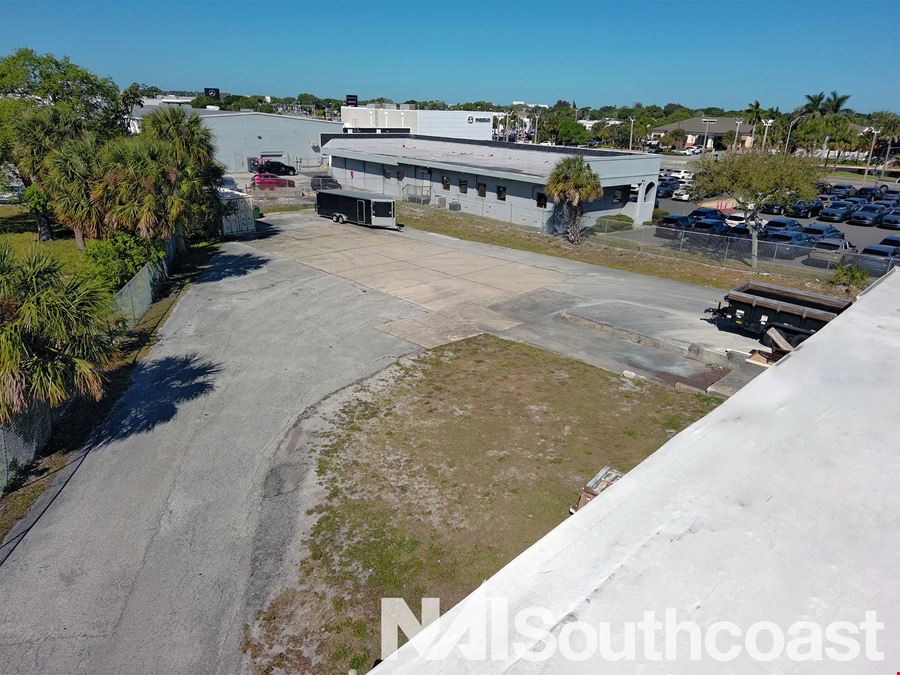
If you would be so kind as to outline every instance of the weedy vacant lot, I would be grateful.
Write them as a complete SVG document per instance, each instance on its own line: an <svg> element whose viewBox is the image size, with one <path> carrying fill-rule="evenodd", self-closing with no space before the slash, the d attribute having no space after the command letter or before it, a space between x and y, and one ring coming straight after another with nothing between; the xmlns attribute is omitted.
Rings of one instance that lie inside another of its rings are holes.
<svg viewBox="0 0 900 675"><path fill-rule="evenodd" d="M319 508L296 583L279 594L246 630L244 649L258 671L336 673L355 668L365 673L378 656L380 597L403 597L417 609L420 597L439 597L445 611L564 518L580 487L605 464L627 472L677 432L712 409L717 401L622 377L539 349L485 335L430 350L420 357L397 365L388 385L361 392L332 419L331 430L319 438L318 474L327 496Z"/></svg>

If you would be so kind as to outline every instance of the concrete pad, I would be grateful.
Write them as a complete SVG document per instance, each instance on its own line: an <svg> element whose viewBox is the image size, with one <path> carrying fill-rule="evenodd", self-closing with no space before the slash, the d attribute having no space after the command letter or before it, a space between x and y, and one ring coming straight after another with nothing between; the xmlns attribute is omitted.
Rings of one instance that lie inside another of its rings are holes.
<svg viewBox="0 0 900 675"><path fill-rule="evenodd" d="M507 261L483 255L470 253L462 251L451 251L446 253L411 259L415 264L452 275L459 276L503 265L508 265Z"/></svg>
<svg viewBox="0 0 900 675"><path fill-rule="evenodd" d="M451 307L445 310L431 313L416 317L392 322L379 327L383 331L408 340L427 348L433 347L487 332L494 332L511 329L519 323L492 311L479 306L463 304Z"/></svg>
<svg viewBox="0 0 900 675"><path fill-rule="evenodd" d="M395 262L391 258L353 249L323 253L317 255L297 257L305 264L327 272L343 275L343 273L364 268L370 268L374 266Z"/></svg>
<svg viewBox="0 0 900 675"><path fill-rule="evenodd" d="M380 291L390 293L404 288L443 281L452 277L437 271L417 266L408 262L391 260L384 264L380 264L346 270L340 273L343 277L353 280Z"/></svg>
<svg viewBox="0 0 900 675"><path fill-rule="evenodd" d="M455 249L449 247L403 238L401 238L396 241L385 243L372 247L373 251L386 256L399 260L411 260L425 256L429 256L444 253L452 252Z"/></svg>
<svg viewBox="0 0 900 675"><path fill-rule="evenodd" d="M391 294L432 310L440 310L452 306L466 303L476 305L485 306L511 298L513 294L481 284L454 277L450 277L440 281L412 286L395 291Z"/></svg>
<svg viewBox="0 0 900 675"><path fill-rule="evenodd" d="M462 278L480 283L512 293L517 294L525 293L552 284L567 280L568 276L551 270L515 263L508 264L461 275Z"/></svg>

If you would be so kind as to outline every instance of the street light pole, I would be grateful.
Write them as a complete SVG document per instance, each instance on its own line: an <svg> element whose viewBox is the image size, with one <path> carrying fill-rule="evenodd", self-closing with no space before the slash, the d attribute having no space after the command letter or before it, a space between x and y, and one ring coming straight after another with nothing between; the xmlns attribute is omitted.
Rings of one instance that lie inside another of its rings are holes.
<svg viewBox="0 0 900 675"><path fill-rule="evenodd" d="M633 117L629 117L630 123L630 127L629 150L633 150L633 133L635 118Z"/></svg>
<svg viewBox="0 0 900 675"><path fill-rule="evenodd" d="M892 140L888 140L887 149L885 155L885 157L880 176L881 179L884 180L887 167L892 147Z"/></svg>
<svg viewBox="0 0 900 675"><path fill-rule="evenodd" d="M872 156L876 140L881 130L873 129L873 137L871 142L870 149L868 154L866 167L863 180L864 185L867 180Z"/></svg>
<svg viewBox="0 0 900 675"><path fill-rule="evenodd" d="M765 151L767 136L769 128L773 123L775 119L769 119L767 120L763 120L764 130L764 135L762 145L762 151Z"/></svg>
<svg viewBox="0 0 900 675"><path fill-rule="evenodd" d="M733 152L736 152L738 143L740 125L743 123L743 119L735 118L736 127L736 131L733 146Z"/></svg>
<svg viewBox="0 0 900 675"><path fill-rule="evenodd" d="M702 122L705 126L703 146L702 152L705 153L707 148L709 126L715 124L718 120L711 118L703 118Z"/></svg>
<svg viewBox="0 0 900 675"><path fill-rule="evenodd" d="M788 132L783 151L783 154L786 155L789 144L792 129L794 125L802 119L805 115L801 115L791 121Z"/></svg>

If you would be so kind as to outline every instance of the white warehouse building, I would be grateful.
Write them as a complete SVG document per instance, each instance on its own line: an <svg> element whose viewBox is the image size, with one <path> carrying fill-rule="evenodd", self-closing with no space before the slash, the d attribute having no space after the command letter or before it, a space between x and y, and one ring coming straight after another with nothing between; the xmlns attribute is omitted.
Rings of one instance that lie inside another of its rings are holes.
<svg viewBox="0 0 900 675"><path fill-rule="evenodd" d="M419 110L403 105L399 106L379 106L363 107L341 106L341 120L345 133L408 133L416 135L491 141L493 137L493 113L489 111L447 110Z"/></svg>
<svg viewBox="0 0 900 675"><path fill-rule="evenodd" d="M561 224L561 215L547 195L545 187L550 173L560 160L575 155L583 156L599 178L603 187L603 197L585 206L584 226L592 225L600 217L627 215L637 224L651 221L661 158L652 154L430 137L408 134L346 134L339 136L323 136L322 153L330 157L333 176L346 188L375 192L401 199L547 230L557 229ZM632 186L637 186L636 199L632 194Z"/></svg>

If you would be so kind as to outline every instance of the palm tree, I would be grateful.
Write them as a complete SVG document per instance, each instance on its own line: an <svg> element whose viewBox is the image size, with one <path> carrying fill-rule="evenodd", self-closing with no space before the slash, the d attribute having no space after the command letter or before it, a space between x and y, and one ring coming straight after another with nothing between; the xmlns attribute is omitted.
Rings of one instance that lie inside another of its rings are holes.
<svg viewBox="0 0 900 675"><path fill-rule="evenodd" d="M103 392L102 368L109 360L113 351L113 343L106 323L107 299L102 291L76 276L63 274L60 261L35 246L21 260L14 257L7 245L0 248L0 423L8 423L12 416L39 402L56 405L77 393L99 399Z"/></svg>
<svg viewBox="0 0 900 675"><path fill-rule="evenodd" d="M26 196L29 207L35 218L40 241L50 241L53 237L51 222L51 209L41 181L44 170L44 161L52 150L57 147L67 138L78 135L82 123L69 108L59 105L42 108L33 108L23 115L13 127L12 153L17 171L28 189Z"/></svg>
<svg viewBox="0 0 900 675"><path fill-rule="evenodd" d="M846 107L846 103L849 99L851 95L841 95L833 90L822 104L822 110L825 115L833 115L846 114L848 111Z"/></svg>
<svg viewBox="0 0 900 675"><path fill-rule="evenodd" d="M181 215L182 203L174 198L178 173L170 148L163 144L139 136L118 138L107 143L100 152L101 177L94 183L91 193L91 200L103 214L103 225L113 230L122 230L136 232L148 240L164 239L172 236L175 222Z"/></svg>
<svg viewBox="0 0 900 675"><path fill-rule="evenodd" d="M599 178L582 156L573 156L560 160L550 174L546 187L547 194L562 207L567 226L567 239L574 244L580 243L582 238L581 234L580 221L583 214L583 204L597 200L602 196L603 191Z"/></svg>
<svg viewBox="0 0 900 675"><path fill-rule="evenodd" d="M101 147L94 133L87 133L83 136L65 141L60 147L49 154L45 161L47 190L51 198L54 211L59 222L72 228L78 248L84 251L84 233L93 238L99 238L104 215L91 193L94 185L100 177L99 155Z"/></svg>
<svg viewBox="0 0 900 675"><path fill-rule="evenodd" d="M805 97L807 100L805 104L801 107L800 112L813 117L821 117L824 113L824 107L825 95L823 91L815 94L806 94Z"/></svg>
<svg viewBox="0 0 900 675"><path fill-rule="evenodd" d="M184 232L185 221L197 221L203 218L203 209L209 207L213 201L218 205L217 184L222 174L221 168L214 160L214 147L211 133L197 115L189 115L179 108L163 108L145 117L142 122L142 136L170 146L178 176L178 184L174 196L179 214L174 223L177 248L180 253L185 251Z"/></svg>
<svg viewBox="0 0 900 675"><path fill-rule="evenodd" d="M755 100L749 104L745 112L747 113L746 122L752 126L751 135L751 148L755 143L755 132L757 125L763 121L764 115L760 102Z"/></svg>

